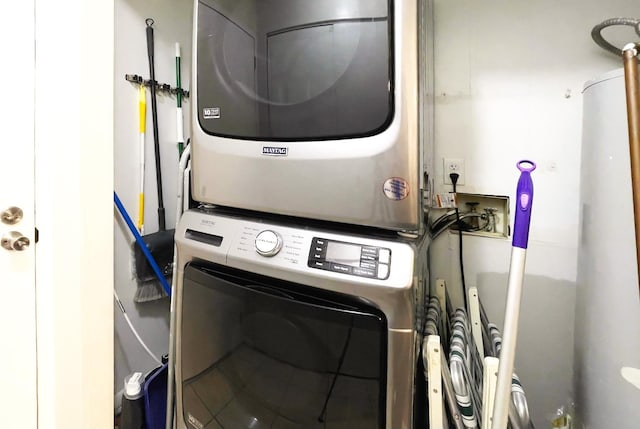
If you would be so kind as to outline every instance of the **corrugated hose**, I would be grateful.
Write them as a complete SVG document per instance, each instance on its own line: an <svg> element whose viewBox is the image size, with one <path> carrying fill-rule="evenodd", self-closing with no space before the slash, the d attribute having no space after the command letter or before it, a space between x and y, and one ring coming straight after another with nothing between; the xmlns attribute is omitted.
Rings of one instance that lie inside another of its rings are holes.
<svg viewBox="0 0 640 429"><path fill-rule="evenodd" d="M640 38L640 19L636 18L625 18L620 17L608 19L597 25L591 30L591 35L596 44L609 52L613 53L615 55L620 56L622 52L622 48L619 48L608 42L602 35L602 30L608 27L621 25L634 27L636 33Z"/></svg>

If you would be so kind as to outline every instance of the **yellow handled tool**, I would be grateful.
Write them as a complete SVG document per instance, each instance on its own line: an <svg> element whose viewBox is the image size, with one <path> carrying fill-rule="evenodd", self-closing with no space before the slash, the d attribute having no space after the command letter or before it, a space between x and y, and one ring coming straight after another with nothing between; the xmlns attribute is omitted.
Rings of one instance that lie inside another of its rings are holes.
<svg viewBox="0 0 640 429"><path fill-rule="evenodd" d="M141 235L144 234L144 188L145 166L145 142L146 120L146 90L144 85L140 85L139 92L139 122L140 144L140 180L139 203L138 220L137 227Z"/></svg>

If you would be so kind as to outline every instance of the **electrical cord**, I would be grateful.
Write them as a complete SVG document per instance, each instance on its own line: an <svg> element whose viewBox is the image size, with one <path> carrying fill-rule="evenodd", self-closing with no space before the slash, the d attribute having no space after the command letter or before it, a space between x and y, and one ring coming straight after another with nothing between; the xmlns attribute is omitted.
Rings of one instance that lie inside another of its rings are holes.
<svg viewBox="0 0 640 429"><path fill-rule="evenodd" d="M459 254L460 270L462 287L464 308L468 311L467 291L464 271L463 252L463 244L462 227L461 223L459 210L456 205L455 211L456 217L456 222L458 226L459 246ZM450 177L453 187L453 193L455 194L457 191L457 182L460 176L456 173L451 173Z"/></svg>
<svg viewBox="0 0 640 429"><path fill-rule="evenodd" d="M462 225L458 225L459 228L463 226L462 230L469 232L481 231L486 230L486 228L489 224L485 214L469 212L459 214L459 220L456 219L455 212L454 210L451 214L444 215L436 221L430 229L430 234L433 241L441 234L452 226L460 222ZM476 227L474 227L463 221L463 219L473 217L479 218L484 221L484 225Z"/></svg>
<svg viewBox="0 0 640 429"><path fill-rule="evenodd" d="M620 17L608 19L597 25L593 28L591 34L592 38L597 45L617 56L621 56L622 50L609 42L602 36L601 32L605 28L616 25L624 25L633 27L637 35L640 36L640 19L634 18L627 18Z"/></svg>

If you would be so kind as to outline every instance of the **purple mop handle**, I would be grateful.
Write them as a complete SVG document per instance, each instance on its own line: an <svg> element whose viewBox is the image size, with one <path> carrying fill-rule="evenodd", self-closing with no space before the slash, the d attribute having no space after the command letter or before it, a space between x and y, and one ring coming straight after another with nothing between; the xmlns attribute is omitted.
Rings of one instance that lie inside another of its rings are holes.
<svg viewBox="0 0 640 429"><path fill-rule="evenodd" d="M527 249L533 194L533 185L530 173L537 167L532 161L524 160L517 163L517 167L521 173L517 186L516 211L514 226L514 232L506 300L503 337L496 383L495 398L491 425L491 429L506 429L508 424L509 407L511 395L511 383L513 372L517 339L518 323Z"/></svg>
<svg viewBox="0 0 640 429"><path fill-rule="evenodd" d="M517 163L517 167L521 173L517 186L516 207L515 221L514 222L513 246L519 248L526 249L528 245L529 232L531 213L531 209L533 197L533 184L530 173L536 168L536 164L528 160L523 160Z"/></svg>

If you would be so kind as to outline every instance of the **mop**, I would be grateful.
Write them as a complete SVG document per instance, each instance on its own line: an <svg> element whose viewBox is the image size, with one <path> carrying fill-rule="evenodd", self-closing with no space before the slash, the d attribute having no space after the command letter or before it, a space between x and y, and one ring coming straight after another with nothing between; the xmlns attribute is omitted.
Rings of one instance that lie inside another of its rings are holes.
<svg viewBox="0 0 640 429"><path fill-rule="evenodd" d="M511 392L520 305L529 232L533 194L533 184L530 174L537 167L532 161L522 160L516 166L521 172L517 187L516 198L516 209L510 268L505 312L503 340L500 355L495 398L492 417L491 429L506 429L509 415L509 406L511 399Z"/></svg>

